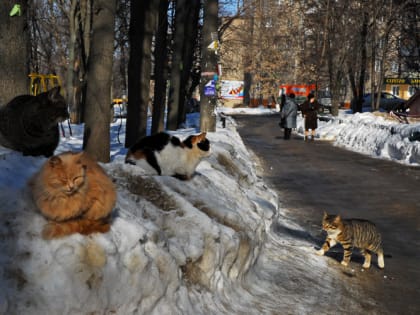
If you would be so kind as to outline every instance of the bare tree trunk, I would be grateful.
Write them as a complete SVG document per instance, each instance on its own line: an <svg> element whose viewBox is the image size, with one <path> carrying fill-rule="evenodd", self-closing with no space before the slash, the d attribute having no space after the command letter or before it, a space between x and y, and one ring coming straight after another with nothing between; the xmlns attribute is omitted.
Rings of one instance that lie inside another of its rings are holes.
<svg viewBox="0 0 420 315"><path fill-rule="evenodd" d="M19 1L20 7L20 15L18 14L11 16L9 14L17 2L10 0L3 0L0 12L0 91L0 105L6 104L14 97L21 94L28 94L29 88L29 81L28 77L29 71L29 49L30 45L29 38L29 29L27 23L27 10L28 6L27 1Z"/></svg>
<svg viewBox="0 0 420 315"><path fill-rule="evenodd" d="M85 150L99 161L106 163L110 161L110 111L111 97L110 93L111 89L112 70L114 46L114 24L116 8L116 0L94 0L93 12L92 38L88 69L88 82L86 98L85 117L85 124L83 146Z"/></svg>
<svg viewBox="0 0 420 315"><path fill-rule="evenodd" d="M175 31L173 50L171 73L168 106L167 125L167 129L172 130L176 130L178 127L178 118L180 107L179 103L180 99L181 76L183 65L183 57L185 34L185 25L187 21L187 9L190 4L185 0L176 0Z"/></svg>
<svg viewBox="0 0 420 315"><path fill-rule="evenodd" d="M188 100L191 96L191 92L189 95L187 89L188 83L192 83L191 74L192 64L193 66L195 44L197 39L198 29L198 24L200 8L200 1L191 1L188 7L187 16L187 23L185 24L184 43L183 59L182 60L183 68L181 74L179 100L178 122L178 126L185 122L186 116L186 104Z"/></svg>
<svg viewBox="0 0 420 315"><path fill-rule="evenodd" d="M201 65L201 71L210 73L217 71L217 60L215 52L209 49L208 46L217 38L212 38L212 34L217 35L218 19L218 0L208 0L204 2L204 20L203 24L201 52L202 56ZM204 76L201 80L200 89L200 129L203 133L208 131L212 132L216 130L216 116L215 111L217 103L217 95L205 95L205 86L213 77Z"/></svg>
<svg viewBox="0 0 420 315"><path fill-rule="evenodd" d="M371 106L372 110L378 110L375 105L376 104L375 99L376 101L375 94L376 66L376 46L377 42L376 33L377 27L376 23L377 15L377 5L376 1L377 0L371 1L371 2L373 9L373 13L372 11L373 16L371 24L371 38L370 42L371 46L371 52L370 75L370 80L371 102ZM380 98L380 94L376 94L379 96L378 99Z"/></svg>
<svg viewBox="0 0 420 315"><path fill-rule="evenodd" d="M156 37L155 58L155 80L154 95L151 132L153 134L163 131L165 129L164 122L164 118L166 95L166 85L168 73L167 68L167 46L168 24L168 17L167 12L169 3L168 0L161 0L159 6L158 28Z"/></svg>
<svg viewBox="0 0 420 315"><path fill-rule="evenodd" d="M119 24L115 27L118 31L116 35L117 48L121 49L120 50L119 63L119 73L120 77L118 81L114 80L113 84L118 86L120 90L120 96L126 100L128 87L127 82L127 71L128 53L127 44L128 42L127 37L129 30L129 26L128 22L127 15L129 15L129 4L130 0L121 0L116 4L118 5L116 18Z"/></svg>
<svg viewBox="0 0 420 315"><path fill-rule="evenodd" d="M69 24L69 31L68 54L68 63L66 79L66 89L65 87L66 95L66 100L68 105L70 109L70 115L72 122L78 122L78 108L76 107L74 95L75 95L75 88L74 84L76 74L75 72L76 48L76 42L78 33L78 29L79 24L77 21L76 11L77 5L78 0L71 0L70 9L68 14Z"/></svg>
<svg viewBox="0 0 420 315"><path fill-rule="evenodd" d="M253 73L252 69L254 49L254 24L255 22L253 13L255 9L251 9L251 13L248 19L247 26L249 34L249 49L245 49L245 54L243 59L244 61L244 83L243 92L244 90L243 105L248 107L251 103L251 87L253 83L253 77L252 73ZM249 0L247 0L244 6L248 6L252 5Z"/></svg>
<svg viewBox="0 0 420 315"><path fill-rule="evenodd" d="M146 136L147 132L147 114L150 95L151 53L152 37L156 29L159 4L159 0L153 0L149 1L131 1L131 13L129 37L130 45L130 56L128 74L128 102L125 146L130 147L140 138Z"/></svg>
<svg viewBox="0 0 420 315"><path fill-rule="evenodd" d="M356 105L356 112L362 112L363 96L364 93L365 77L367 65L367 44L368 22L368 13L363 11L363 21L360 39L361 49L361 59L359 79L358 86L358 93Z"/></svg>

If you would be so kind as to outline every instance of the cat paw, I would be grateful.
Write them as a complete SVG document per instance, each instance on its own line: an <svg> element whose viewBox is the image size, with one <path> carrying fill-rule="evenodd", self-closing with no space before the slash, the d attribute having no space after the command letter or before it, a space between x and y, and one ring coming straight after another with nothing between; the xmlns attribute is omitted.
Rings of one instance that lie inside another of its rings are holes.
<svg viewBox="0 0 420 315"><path fill-rule="evenodd" d="M315 254L321 256L323 256L325 252L324 251L322 248L320 249L315 251Z"/></svg>
<svg viewBox="0 0 420 315"><path fill-rule="evenodd" d="M370 268L370 263L365 263L361 266L366 269Z"/></svg>
<svg viewBox="0 0 420 315"><path fill-rule="evenodd" d="M343 260L342 262L341 260L341 265L346 266L348 266L348 262L347 262Z"/></svg>
<svg viewBox="0 0 420 315"><path fill-rule="evenodd" d="M382 269L384 268L384 260L383 256L384 255L378 257L378 267Z"/></svg>
<svg viewBox="0 0 420 315"><path fill-rule="evenodd" d="M57 237L62 234L62 231L59 225L55 223L50 222L44 226L42 233L42 238L45 240L50 240Z"/></svg>

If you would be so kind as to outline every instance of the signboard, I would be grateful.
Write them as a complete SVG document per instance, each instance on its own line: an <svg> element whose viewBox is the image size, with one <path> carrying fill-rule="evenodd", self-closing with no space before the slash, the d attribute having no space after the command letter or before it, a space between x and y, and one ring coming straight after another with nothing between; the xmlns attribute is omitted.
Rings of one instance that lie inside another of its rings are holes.
<svg viewBox="0 0 420 315"><path fill-rule="evenodd" d="M221 98L226 99L243 99L244 95L244 85L243 81L238 81L222 80L221 83Z"/></svg>
<svg viewBox="0 0 420 315"><path fill-rule="evenodd" d="M392 84L396 85L400 84L419 85L420 83L420 78L391 78L387 77L389 78L384 78L384 84Z"/></svg>
<svg viewBox="0 0 420 315"><path fill-rule="evenodd" d="M210 80L204 87L204 95L207 96L216 96L216 89L215 82L214 80Z"/></svg>
<svg viewBox="0 0 420 315"><path fill-rule="evenodd" d="M314 84L285 84L279 86L279 94L280 96L282 92L287 94L288 96L290 93L294 93L296 97L297 96L302 96L307 97L308 94L316 89L316 85Z"/></svg>

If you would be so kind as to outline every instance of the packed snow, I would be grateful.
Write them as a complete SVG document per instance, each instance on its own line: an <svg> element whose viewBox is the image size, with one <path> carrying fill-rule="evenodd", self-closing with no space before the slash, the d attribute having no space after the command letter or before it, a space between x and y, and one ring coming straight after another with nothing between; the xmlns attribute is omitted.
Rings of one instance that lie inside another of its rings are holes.
<svg viewBox="0 0 420 315"><path fill-rule="evenodd" d="M325 275L326 259L314 255L313 244L304 237L293 237L293 233L281 233L286 230L305 234L302 229L286 217L277 194L260 177L258 158L248 151L237 132L234 119L227 116L225 129L219 119L216 132L208 132L207 137L211 143L212 154L198 165L195 176L190 181L181 181L172 177L146 175L141 168L124 163L124 121L119 120L111 125L111 163L101 164L116 184L118 195L110 233L85 236L78 234L54 240L44 241L40 235L46 221L35 208L26 182L47 159L43 157L27 157L0 146L0 195L1 199L0 246L0 314L198 314L269 314L280 310L284 313L309 314L319 302L317 296L335 284L334 270ZM387 118L369 113L350 115L343 110L339 116L328 121L321 121L316 141L328 140L340 146L376 157L416 166L420 165L420 145L418 141L410 141L410 135L420 130L420 124L403 125ZM63 124L65 132L56 153L72 150L81 151L84 125L71 125L72 135L67 124ZM199 132L199 114L190 114L184 128L170 133L182 139ZM261 114L276 113L266 109L240 109L218 108L223 113ZM330 303L324 312L334 314L335 297L331 297ZM364 308L355 301L346 309L358 312ZM312 280L322 277L324 286L310 286ZM299 117L297 132L303 134L303 122Z"/></svg>

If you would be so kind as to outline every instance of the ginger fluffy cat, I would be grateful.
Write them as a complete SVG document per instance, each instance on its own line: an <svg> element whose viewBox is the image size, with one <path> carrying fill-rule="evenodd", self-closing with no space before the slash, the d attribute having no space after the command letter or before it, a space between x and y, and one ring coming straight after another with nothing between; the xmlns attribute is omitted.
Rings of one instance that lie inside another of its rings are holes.
<svg viewBox="0 0 420 315"><path fill-rule="evenodd" d="M103 169L91 158L85 153L66 152L52 157L47 160L38 173L34 175L30 182L33 198L39 210L50 221L44 227L42 234L44 239L49 239L61 237L75 233L87 235L96 232L106 233L110 228L110 215L116 203L116 191L112 182Z"/></svg>

